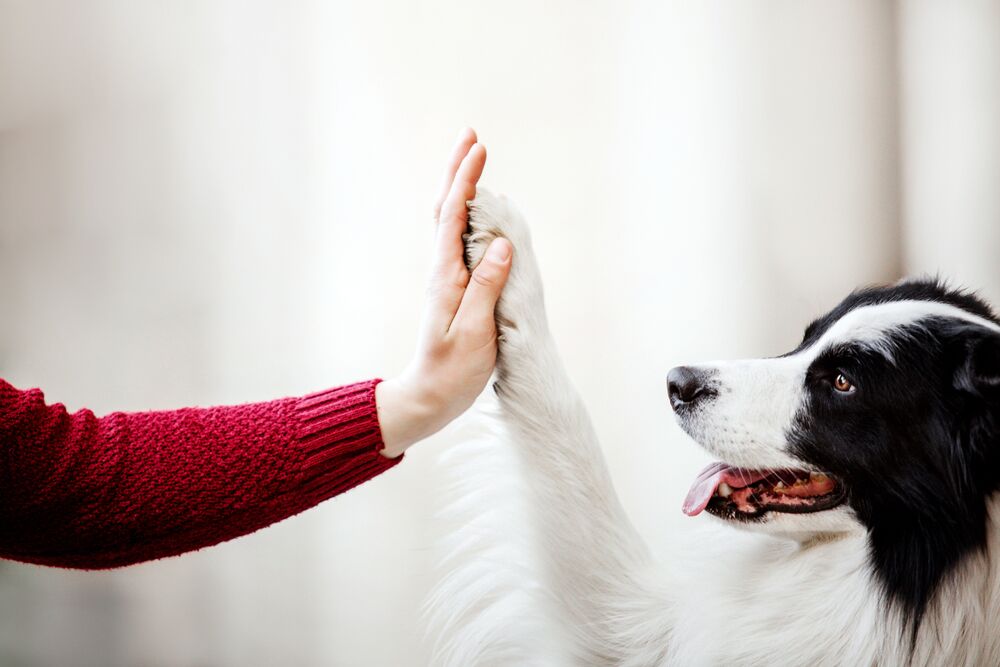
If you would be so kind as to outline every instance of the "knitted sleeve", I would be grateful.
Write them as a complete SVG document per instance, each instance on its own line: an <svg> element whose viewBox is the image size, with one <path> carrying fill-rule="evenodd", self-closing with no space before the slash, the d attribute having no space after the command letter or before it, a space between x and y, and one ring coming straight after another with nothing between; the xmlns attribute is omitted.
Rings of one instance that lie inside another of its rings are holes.
<svg viewBox="0 0 1000 667"><path fill-rule="evenodd" d="M115 413L98 418L89 409L70 414L62 404L47 405L40 390L21 391L0 379L0 557L47 565L92 569L116 567L190 551L243 535L295 514L366 481L398 463L379 454L382 444L374 396L377 379L301 397L230 407L198 408L142 413Z"/></svg>

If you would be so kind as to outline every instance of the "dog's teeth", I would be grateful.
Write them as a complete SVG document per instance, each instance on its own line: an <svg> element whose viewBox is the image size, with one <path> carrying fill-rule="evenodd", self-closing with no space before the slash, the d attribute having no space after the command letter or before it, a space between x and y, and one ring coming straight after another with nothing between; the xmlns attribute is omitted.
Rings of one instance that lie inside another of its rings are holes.
<svg viewBox="0 0 1000 667"><path fill-rule="evenodd" d="M779 481L775 486L774 488L779 489L784 489L785 487L785 485L783 481Z"/></svg>
<svg viewBox="0 0 1000 667"><path fill-rule="evenodd" d="M732 493L732 489L727 483L721 482L718 488L718 493L721 497L726 498L730 497Z"/></svg>
<svg viewBox="0 0 1000 667"><path fill-rule="evenodd" d="M815 483L821 483L819 484L825 483L829 480L828 476L822 473L810 473L810 480Z"/></svg>

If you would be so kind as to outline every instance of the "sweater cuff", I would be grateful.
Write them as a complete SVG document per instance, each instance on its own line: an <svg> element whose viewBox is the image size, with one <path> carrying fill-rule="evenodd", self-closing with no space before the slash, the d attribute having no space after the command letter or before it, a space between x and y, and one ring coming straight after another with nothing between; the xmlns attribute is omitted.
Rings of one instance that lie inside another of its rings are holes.
<svg viewBox="0 0 1000 667"><path fill-rule="evenodd" d="M303 455L301 466L301 493L314 505L362 483L399 463L403 457L388 458L378 453L384 448L378 419L375 398L375 388L382 379L374 379L312 394L299 399L295 408L299 423L297 441Z"/></svg>

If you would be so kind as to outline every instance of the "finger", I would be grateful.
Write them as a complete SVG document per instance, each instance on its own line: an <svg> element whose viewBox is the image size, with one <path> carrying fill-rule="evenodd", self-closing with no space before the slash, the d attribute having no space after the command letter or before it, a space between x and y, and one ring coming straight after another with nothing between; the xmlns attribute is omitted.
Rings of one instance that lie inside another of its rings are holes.
<svg viewBox="0 0 1000 667"><path fill-rule="evenodd" d="M443 273L450 273L464 267L464 247L462 236L466 230L468 215L467 202L475 198L477 183L483 172L486 159L486 149L478 143L471 147L458 169L440 213L435 250L436 266Z"/></svg>
<svg viewBox="0 0 1000 667"><path fill-rule="evenodd" d="M438 220L442 206L449 192L457 171L460 165L470 149L477 142L477 136L473 128L464 128L460 134L447 162L440 189L434 207L434 221Z"/></svg>
<svg viewBox="0 0 1000 667"><path fill-rule="evenodd" d="M484 167L486 156L485 149L478 143L469 150L458 169L443 207L436 233L432 275L425 321L432 331L441 334L446 333L460 304L469 278L464 259L464 245L462 237L467 225L467 200L475 197L475 187Z"/></svg>
<svg viewBox="0 0 1000 667"><path fill-rule="evenodd" d="M469 333L486 339L493 336L495 331L494 316L495 306L509 275L512 264L513 247L507 239L497 238L492 241L480 263L473 272L450 330Z"/></svg>

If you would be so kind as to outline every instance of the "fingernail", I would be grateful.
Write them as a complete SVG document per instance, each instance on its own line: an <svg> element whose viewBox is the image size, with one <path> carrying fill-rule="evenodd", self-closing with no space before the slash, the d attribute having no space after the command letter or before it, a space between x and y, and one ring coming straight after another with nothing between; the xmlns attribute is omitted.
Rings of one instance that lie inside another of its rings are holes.
<svg viewBox="0 0 1000 667"><path fill-rule="evenodd" d="M511 257L511 246L509 242L504 239L495 239L490 245L487 251L486 257L490 260L499 263L504 263Z"/></svg>

